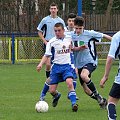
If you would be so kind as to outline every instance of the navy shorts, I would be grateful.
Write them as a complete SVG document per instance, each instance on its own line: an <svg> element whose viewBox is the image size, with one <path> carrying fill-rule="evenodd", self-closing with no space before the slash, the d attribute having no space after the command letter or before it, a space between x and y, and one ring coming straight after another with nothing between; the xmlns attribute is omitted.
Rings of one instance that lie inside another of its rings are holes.
<svg viewBox="0 0 120 120"><path fill-rule="evenodd" d="M120 99L120 84L114 83L113 84L113 85L111 89L109 94L111 97Z"/></svg>
<svg viewBox="0 0 120 120"><path fill-rule="evenodd" d="M87 63L89 64L84 65L82 68L78 69L79 80L81 85L83 85L84 81L82 80L81 76L80 76L83 69L87 69L88 70L90 74L89 75L89 79L91 77L91 73L95 70L97 66L92 63Z"/></svg>
<svg viewBox="0 0 120 120"><path fill-rule="evenodd" d="M70 66L72 65L66 64L61 65L57 64L54 64L51 69L50 78L50 84L59 84L57 83L66 81L67 78L72 78L73 79L77 76L75 72L74 74L74 69Z"/></svg>
<svg viewBox="0 0 120 120"><path fill-rule="evenodd" d="M43 48L45 54L46 49L46 45L44 43Z"/></svg>

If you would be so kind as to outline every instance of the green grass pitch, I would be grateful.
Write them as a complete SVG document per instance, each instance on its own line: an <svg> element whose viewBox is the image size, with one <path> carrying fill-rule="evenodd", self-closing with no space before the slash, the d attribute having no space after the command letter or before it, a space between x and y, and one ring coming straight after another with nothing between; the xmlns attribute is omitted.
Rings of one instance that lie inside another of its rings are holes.
<svg viewBox="0 0 120 120"><path fill-rule="evenodd" d="M78 80L77 83L77 87L76 91L78 98L79 96L79 101L77 101L79 108L77 113L71 111L71 104L69 100L67 98L67 87L65 83L60 83L58 89L62 94L57 107L53 108L51 104L52 100L52 96L48 93L47 92L46 100L49 105L49 111L46 113L37 113L35 110L35 105L39 98L40 91L41 91L45 81L45 77L44 66L40 73L37 72L36 69L37 64L17 64L13 65L9 64L0 64L0 120L107 120L107 111L105 110L100 109L99 106L96 101L87 96L83 91L81 86L80 85ZM115 64L112 68L109 79L104 89L99 88L99 82L103 74L104 70L104 64L99 64L98 67L92 76L92 80L93 80L100 94L108 98L108 94L114 80L114 77L117 72L117 68L119 66ZM120 120L120 104L118 104L117 109L117 115L118 115L117 119Z"/></svg>

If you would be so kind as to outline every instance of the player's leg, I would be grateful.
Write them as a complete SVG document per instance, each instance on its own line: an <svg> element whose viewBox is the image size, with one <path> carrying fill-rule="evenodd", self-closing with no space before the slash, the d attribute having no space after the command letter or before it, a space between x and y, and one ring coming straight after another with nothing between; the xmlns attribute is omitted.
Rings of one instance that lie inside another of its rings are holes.
<svg viewBox="0 0 120 120"><path fill-rule="evenodd" d="M61 77L58 73L60 69L58 65L55 64L52 66L50 78L51 80L50 81L50 85L49 90L51 94L53 97L52 106L55 107L57 106L59 98L61 97L61 94L57 91L57 87L59 82L61 79Z"/></svg>
<svg viewBox="0 0 120 120"><path fill-rule="evenodd" d="M82 79L80 75L82 70L83 69L79 69L79 73L78 76L79 74L79 79L80 83L83 88L84 92L93 99L97 100L97 99L93 93L88 87L84 81ZM89 76L90 78L90 75Z"/></svg>
<svg viewBox="0 0 120 120"><path fill-rule="evenodd" d="M77 112L78 108L78 105L76 103L76 94L73 84L73 78L75 78L75 77L73 73L73 69L71 69L71 65L67 64L69 65L66 65L64 71L62 75L63 76L63 80L65 80L68 88L68 92L69 90L68 96L71 102L72 106L72 108L73 112ZM76 72L75 73L76 75Z"/></svg>
<svg viewBox="0 0 120 120"><path fill-rule="evenodd" d="M84 82L85 82L87 86L91 91L94 95L94 96L97 100L99 104L101 107L102 108L106 108L107 102L107 100L100 95L97 90L94 84L90 78L88 77L89 75L89 71L87 69L83 69L81 73L81 77Z"/></svg>
<svg viewBox="0 0 120 120"><path fill-rule="evenodd" d="M76 93L74 89L73 83L73 79L72 78L68 78L67 77L66 82L69 92L68 94L70 101L71 99L72 107L73 112L76 112L78 109L78 105L76 103Z"/></svg>
<svg viewBox="0 0 120 120"><path fill-rule="evenodd" d="M86 64L88 65L84 65L86 66L84 67L80 70L78 71L79 73L80 78L83 80L84 83L85 81L86 87L83 88L86 88L85 92L86 90L86 94L87 92L90 97L91 95L91 98L96 99L98 102L101 108L106 108L107 102L107 100L100 95L97 90L94 84L90 78L91 73L96 69L96 68L97 67L92 64Z"/></svg>
<svg viewBox="0 0 120 120"><path fill-rule="evenodd" d="M76 88L77 82L75 78L73 81L73 86L75 90Z"/></svg>
<svg viewBox="0 0 120 120"><path fill-rule="evenodd" d="M119 99L111 97L112 96L109 96L108 101L107 109L108 113L108 120L116 120L117 115L116 112L116 106L119 100Z"/></svg>
<svg viewBox="0 0 120 120"><path fill-rule="evenodd" d="M92 91L90 90L86 84L82 79L81 77L81 73L83 69L83 68L79 69L78 70L78 74L80 83L83 88L84 92L89 96L92 97L90 96L94 95ZM91 75L89 73L89 79Z"/></svg>
<svg viewBox="0 0 120 120"><path fill-rule="evenodd" d="M40 97L40 101L46 100L45 99L46 93L48 92L49 88L50 81L50 77L48 77L41 92Z"/></svg>
<svg viewBox="0 0 120 120"><path fill-rule="evenodd" d="M93 99L97 100L97 99L93 93L88 87L85 82L82 84L82 85L84 92Z"/></svg>
<svg viewBox="0 0 120 120"><path fill-rule="evenodd" d="M75 78L73 81L73 85L75 91L77 83L76 79ZM80 100L79 99L76 95L76 100ZM67 95L68 99L70 99L68 94L68 97Z"/></svg>
<svg viewBox="0 0 120 120"><path fill-rule="evenodd" d="M116 120L117 115L116 114L116 106L120 98L120 84L114 83L109 94L108 103L107 107L108 115L108 120L112 120L110 119Z"/></svg>
<svg viewBox="0 0 120 120"><path fill-rule="evenodd" d="M76 89L77 83L77 77L78 71L76 67L74 70L73 68L73 77L74 75L73 83L74 89Z"/></svg>
<svg viewBox="0 0 120 120"><path fill-rule="evenodd" d="M57 90L57 88L58 84L54 84L50 85L50 87L49 92L50 90L50 92L53 97L53 99L52 106L55 107L57 106L59 98L61 97L61 95Z"/></svg>
<svg viewBox="0 0 120 120"><path fill-rule="evenodd" d="M77 77L76 70L72 68L71 70L74 72L72 72L74 77L73 82L74 91L76 89L77 81ZM76 100L80 100L79 99L76 95ZM69 95L68 98L69 100Z"/></svg>
<svg viewBox="0 0 120 120"><path fill-rule="evenodd" d="M82 80L86 83L87 86L96 96L98 93L93 82L92 81L89 77L89 73L90 74L88 70L83 68L80 76L81 76Z"/></svg>
<svg viewBox="0 0 120 120"><path fill-rule="evenodd" d="M48 58L46 62L46 77L47 79L50 75L51 63L51 58Z"/></svg>

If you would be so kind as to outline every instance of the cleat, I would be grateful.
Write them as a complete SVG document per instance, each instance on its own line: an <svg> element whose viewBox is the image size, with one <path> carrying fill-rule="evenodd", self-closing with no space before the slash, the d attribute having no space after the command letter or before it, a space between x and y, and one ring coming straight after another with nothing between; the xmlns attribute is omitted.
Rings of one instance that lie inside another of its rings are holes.
<svg viewBox="0 0 120 120"><path fill-rule="evenodd" d="M105 109L106 109L107 104L107 100L100 95L98 93L97 98L97 100L99 104L100 108Z"/></svg>
<svg viewBox="0 0 120 120"><path fill-rule="evenodd" d="M52 106L55 107L57 106L59 98L61 97L61 94L59 93L53 97L53 99Z"/></svg>
<svg viewBox="0 0 120 120"><path fill-rule="evenodd" d="M107 108L107 103L108 103L106 99L104 98L103 97L103 102L99 104L100 108L105 109Z"/></svg>
<svg viewBox="0 0 120 120"><path fill-rule="evenodd" d="M74 104L73 106L72 104L72 110L73 112L77 112L78 108L78 104Z"/></svg>

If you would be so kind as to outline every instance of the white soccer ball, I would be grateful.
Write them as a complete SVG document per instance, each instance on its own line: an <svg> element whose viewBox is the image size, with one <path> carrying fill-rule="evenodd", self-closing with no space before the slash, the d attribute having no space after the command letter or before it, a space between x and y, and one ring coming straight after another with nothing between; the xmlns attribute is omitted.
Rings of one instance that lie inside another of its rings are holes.
<svg viewBox="0 0 120 120"><path fill-rule="evenodd" d="M49 108L48 103L44 101L40 101L38 102L37 102L35 106L35 110L38 112L47 112Z"/></svg>

